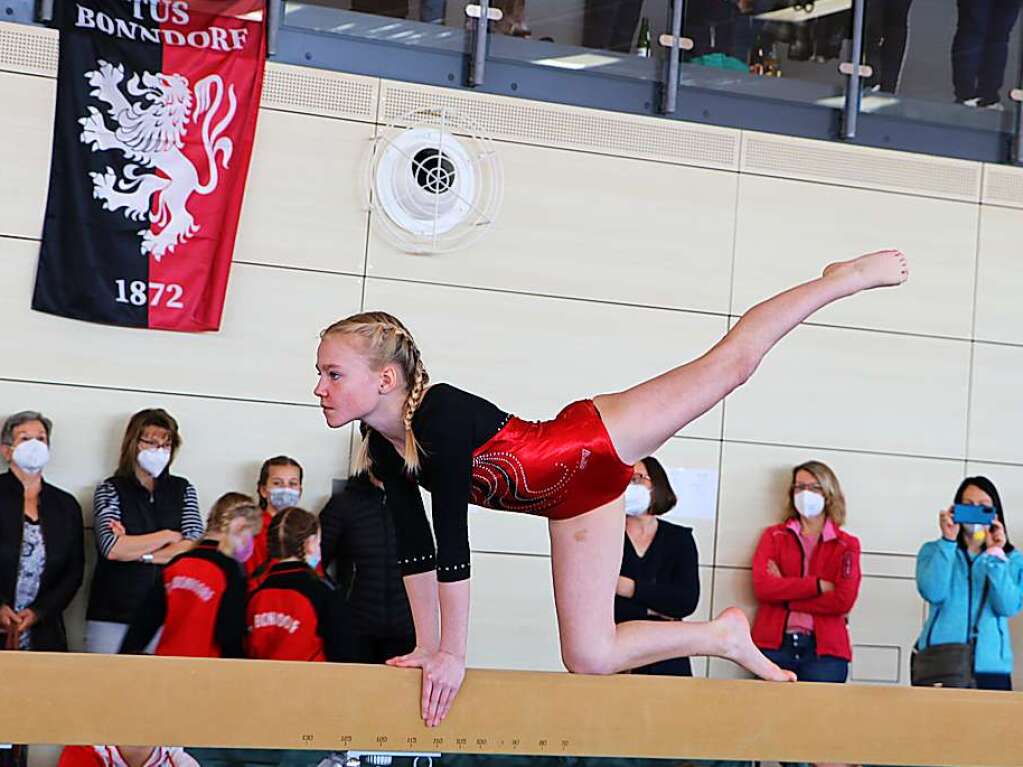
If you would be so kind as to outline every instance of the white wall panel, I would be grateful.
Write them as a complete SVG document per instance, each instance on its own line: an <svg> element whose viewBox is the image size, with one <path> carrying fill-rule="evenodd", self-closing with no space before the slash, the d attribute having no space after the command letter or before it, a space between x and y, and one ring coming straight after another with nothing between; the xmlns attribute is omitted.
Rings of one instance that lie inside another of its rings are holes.
<svg viewBox="0 0 1023 767"><path fill-rule="evenodd" d="M965 446L966 414L970 344L964 342L842 329L800 326L769 354L752 380L727 400L725 439L877 451L952 458L961 457Z"/></svg>
<svg viewBox="0 0 1023 767"><path fill-rule="evenodd" d="M676 507L663 518L670 522L691 528L696 542L700 562L705 564L714 562L715 538L717 523L715 508L707 510L699 508L693 503L693 499L679 495ZM707 469L718 472L720 443L713 441L673 438L654 454L665 468Z"/></svg>
<svg viewBox="0 0 1023 767"><path fill-rule="evenodd" d="M362 274L365 262L368 215L368 204L363 195L359 170L369 154L374 127L366 124L263 109L260 114L235 251L235 260L346 273Z"/></svg>
<svg viewBox="0 0 1023 767"><path fill-rule="evenodd" d="M181 333L112 327L74 321L29 310L39 246L34 242L0 238L0 311L9 318L0 341L0 354L5 359L2 374L10 378L278 401L314 405L315 357L319 331L334 320L359 309L361 294L361 278L235 264L232 268L221 331L214 333ZM26 354L25 339L50 353Z"/></svg>
<svg viewBox="0 0 1023 767"><path fill-rule="evenodd" d="M1023 463L1023 446L1019 439L1023 424L1023 347L1017 347L976 343L974 349L969 432L969 446L968 457L972 460Z"/></svg>
<svg viewBox="0 0 1023 767"><path fill-rule="evenodd" d="M1023 271L1020 267L1019 254L1020 234L1023 230L1023 211L983 205L981 215L976 303L976 339L1023 344L1023 304L1019 301L1023 291Z"/></svg>
<svg viewBox="0 0 1023 767"><path fill-rule="evenodd" d="M626 388L704 352L724 332L724 318L678 312L456 288L369 279L366 288L365 307L390 311L409 325L423 351L425 363L434 381L447 381L487 398L524 419L539 420L552 419L562 407L575 400ZM683 433L688 436L719 437L720 406L691 424Z"/></svg>
<svg viewBox="0 0 1023 767"><path fill-rule="evenodd" d="M865 681L897 677L899 683L908 683L910 653L920 631L923 619L923 602L917 593L914 579L873 578L865 577L862 582L859 596L849 619L852 643L885 648L899 648L899 652L868 653L868 662L856 670L854 653L854 671Z"/></svg>
<svg viewBox="0 0 1023 767"><path fill-rule="evenodd" d="M41 236L49 173L56 88L56 81L39 77L0 72L0 103L7 105L0 112L0 167L2 171L0 186L0 235L37 238Z"/></svg>
<svg viewBox="0 0 1023 767"><path fill-rule="evenodd" d="M478 244L458 252L426 256L401 253L374 233L370 244L369 275L686 309L728 312L737 175L731 173L534 147L504 144L497 146L505 167L504 201L494 232Z"/></svg>
<svg viewBox="0 0 1023 767"><path fill-rule="evenodd" d="M827 264L885 248L900 248L911 260L911 279L897 290L877 290L836 303L813 315L813 322L967 338L971 332L974 271L977 240L977 205L771 178L741 176L739 194L733 310L740 314L768 296L818 276Z"/></svg>
<svg viewBox="0 0 1023 767"><path fill-rule="evenodd" d="M490 554L473 554L472 601L467 663L469 667L564 671L561 661L549 557Z"/></svg>
<svg viewBox="0 0 1023 767"><path fill-rule="evenodd" d="M962 476L962 462L772 446L726 443L723 452L723 475L717 556L717 564L748 567L763 529L782 520L784 516L793 467L809 460L823 461L836 473L847 501L846 529L858 537L865 552L914 556L920 545L937 531L937 513L954 491ZM879 560L892 558L873 557L873 565L890 572L891 563Z"/></svg>

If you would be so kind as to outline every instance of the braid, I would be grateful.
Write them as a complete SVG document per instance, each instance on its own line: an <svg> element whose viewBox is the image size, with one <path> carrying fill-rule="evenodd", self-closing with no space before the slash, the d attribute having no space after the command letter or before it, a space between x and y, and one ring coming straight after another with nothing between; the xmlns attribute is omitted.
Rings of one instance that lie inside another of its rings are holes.
<svg viewBox="0 0 1023 767"><path fill-rule="evenodd" d="M412 428L413 417L423 398L430 380L422 360L420 351L408 329L393 315L380 311L357 314L332 324L321 333L321 338L333 333L340 333L359 336L366 341L367 348L366 353L380 367L394 362L401 370L408 389L402 412L402 421L405 432L405 442L402 456L408 472L414 475L420 467L419 446ZM353 460L353 469L357 474L372 467L367 444L369 436L367 430Z"/></svg>

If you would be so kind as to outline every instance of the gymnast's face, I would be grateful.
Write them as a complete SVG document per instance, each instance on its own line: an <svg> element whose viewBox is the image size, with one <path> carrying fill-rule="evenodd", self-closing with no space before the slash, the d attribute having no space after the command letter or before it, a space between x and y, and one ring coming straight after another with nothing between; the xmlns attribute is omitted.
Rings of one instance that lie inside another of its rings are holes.
<svg viewBox="0 0 1023 767"><path fill-rule="evenodd" d="M313 394L318 397L327 423L332 428L338 428L356 420L362 420L372 413L380 402L382 391L381 372L373 370L362 348L364 342L354 337L336 333L322 338L317 353L318 382Z"/></svg>

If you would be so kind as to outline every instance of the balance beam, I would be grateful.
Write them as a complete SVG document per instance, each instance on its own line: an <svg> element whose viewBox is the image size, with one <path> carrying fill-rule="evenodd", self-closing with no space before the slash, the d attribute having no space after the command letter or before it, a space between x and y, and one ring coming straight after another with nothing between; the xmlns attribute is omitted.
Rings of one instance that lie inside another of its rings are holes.
<svg viewBox="0 0 1023 767"><path fill-rule="evenodd" d="M449 717L439 728L426 729L419 716L420 671L367 665L69 654L0 652L0 672L6 699L0 710L0 741L33 744L154 744L198 747L389 751L566 756L623 756L896 765L969 765L1007 767L1023 762L1020 732L1023 722L1023 695L1010 693L845 684L793 684L624 675L604 677L552 673L470 670ZM977 723L985 735L982 749L961 735L964 723Z"/></svg>

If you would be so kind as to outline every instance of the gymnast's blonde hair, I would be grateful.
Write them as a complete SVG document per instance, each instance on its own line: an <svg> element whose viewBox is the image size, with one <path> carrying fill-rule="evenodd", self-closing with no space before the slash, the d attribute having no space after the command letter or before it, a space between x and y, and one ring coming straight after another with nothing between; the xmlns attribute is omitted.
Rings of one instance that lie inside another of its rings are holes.
<svg viewBox="0 0 1023 767"><path fill-rule="evenodd" d="M429 376L422 361L420 352L409 330L393 315L380 311L360 313L335 322L320 333L321 338L337 334L352 336L362 339L365 347L364 352L373 368L378 370L389 364L395 364L403 375L407 389L403 412L405 439L402 455L407 471L413 475L420 469L419 446L412 429L412 419L425 393L429 380ZM369 433L368 429L353 460L353 472L358 473L368 470L371 464L369 453Z"/></svg>

